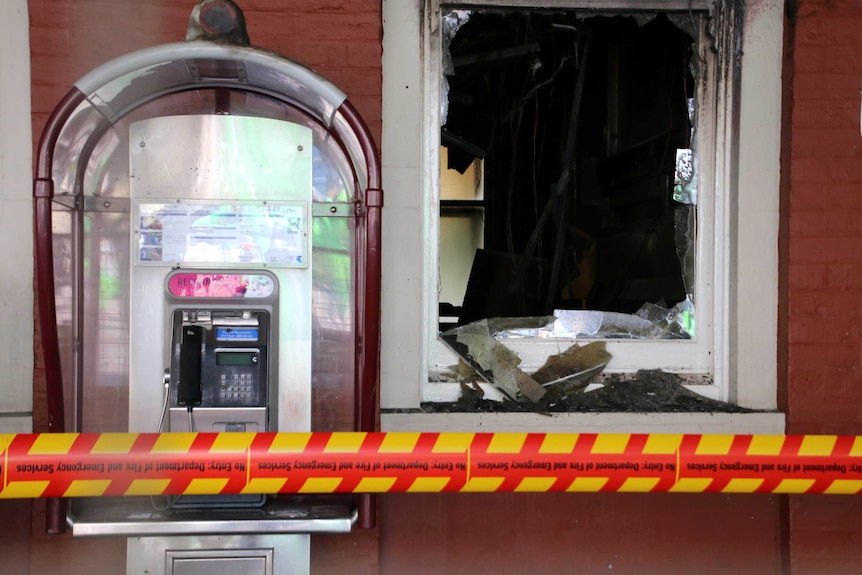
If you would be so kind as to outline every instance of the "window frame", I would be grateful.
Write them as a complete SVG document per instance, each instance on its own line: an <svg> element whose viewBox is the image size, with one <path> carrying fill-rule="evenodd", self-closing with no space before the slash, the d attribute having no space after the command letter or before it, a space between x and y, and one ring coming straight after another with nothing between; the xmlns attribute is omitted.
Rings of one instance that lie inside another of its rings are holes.
<svg viewBox="0 0 862 575"><path fill-rule="evenodd" d="M714 41L732 57L714 66L723 77L715 86L715 117L707 123L697 119L702 141L716 141L714 152L700 158L701 185L712 171L714 213L699 198L698 233L717 220L713 263L702 266L706 242L698 241L698 286L715 286L709 296L698 295L698 322L709 310L714 322L708 336L697 340L706 345L700 365L707 364L714 382L704 394L760 410L776 409L777 365L763 359L777 357L777 294L778 166L780 136L782 7L780 0L749 0L744 14L740 2L722 2L722 29ZM384 181L389 190L384 231L384 295L382 361L382 404L383 411L416 408L429 394L423 392L432 363L450 362L452 356L437 352L437 223L438 155L439 141L439 51L434 49L441 5L464 5L444 0L430 0L425 10L392 2L384 3L383 107L384 111L383 153ZM542 6L635 11L703 9L714 4L707 0L655 0L640 2L589 0L569 1L549 0ZM668 345L688 347L693 342L613 342L613 347L627 345L632 362L609 366L613 372L650 367L671 369L666 360L656 361L655 350ZM469 3L470 7L535 5L523 0L502 3L478 0ZM527 371L542 357L515 345ZM740 283L742 277L758 278L757 285ZM398 318L421 318L406 323ZM702 374L703 369L681 370ZM416 289L422 296L416 306Z"/></svg>
<svg viewBox="0 0 862 575"><path fill-rule="evenodd" d="M713 276L721 271L714 268L724 247L720 237L715 237L715 213L721 213L723 198L714 194L714 165L716 146L708 145L697 153L699 163L697 216L695 301L696 338L689 340L605 340L612 358L604 373L629 373L638 369L664 369L677 373L711 378L714 373L712 350L716 323L712 321L716 298L720 301L722 294L721 285L712 281ZM715 141L715 127L719 111L715 103L717 55L711 48L713 43L707 39L696 46L698 56L702 61L701 71L708 77L696 79L696 129L698 141L709 143ZM428 33L429 56L428 104L429 128L424 132L425 150L439 144L439 127L435 133L433 126L440 123L441 103L438 91L434 93L433 86L440 82L441 42L439 31L441 27L436 21L444 7L459 6L457 2L434 0L429 2ZM505 345L517 353L522 360L521 369L532 373L541 367L549 355L559 353L575 343L582 344L589 341L563 338L527 338L506 341ZM458 356L436 338L437 325L429 325L430 358L429 371L435 372L457 363ZM427 245L426 262L440 261L442 255L438 250L439 218L429 211L426 222L431 238ZM702 394L715 399L727 399L726 387L717 384L705 385L701 384L694 387ZM428 190L430 203L439 204L439 168L435 171L429 170ZM426 389L423 399L432 401L436 395ZM450 385L450 391L458 394L457 385ZM428 301L433 310L437 302Z"/></svg>

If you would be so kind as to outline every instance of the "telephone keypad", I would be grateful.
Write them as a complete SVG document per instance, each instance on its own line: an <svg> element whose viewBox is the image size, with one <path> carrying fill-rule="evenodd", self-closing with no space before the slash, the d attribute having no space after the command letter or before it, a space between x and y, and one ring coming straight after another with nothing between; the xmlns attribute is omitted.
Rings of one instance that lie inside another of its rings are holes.
<svg viewBox="0 0 862 575"><path fill-rule="evenodd" d="M219 400L222 405L230 404L239 405L254 405L258 402L256 381L253 373L238 372L234 371L231 373L220 373Z"/></svg>

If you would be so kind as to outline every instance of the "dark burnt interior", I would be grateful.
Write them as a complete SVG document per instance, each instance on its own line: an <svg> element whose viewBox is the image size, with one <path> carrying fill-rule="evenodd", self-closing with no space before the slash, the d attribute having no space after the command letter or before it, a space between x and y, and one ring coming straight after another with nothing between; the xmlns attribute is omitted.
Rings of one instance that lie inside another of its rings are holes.
<svg viewBox="0 0 862 575"><path fill-rule="evenodd" d="M692 293L693 273L685 262L692 257L694 206L673 200L676 150L691 148L692 128L688 104L696 89L692 70L694 39L664 15L593 15L571 11L517 10L474 10L448 43L455 74L448 75L448 111L440 140L448 149L449 167L462 171L477 157L484 159L484 200L470 204L441 201L441 217L467 208L484 212L484 249L477 251L463 302L441 302L441 312L458 316L458 326L480 318L547 315L555 309L584 309L633 313L646 302L671 307ZM679 18L693 25L695 20L686 13Z"/></svg>

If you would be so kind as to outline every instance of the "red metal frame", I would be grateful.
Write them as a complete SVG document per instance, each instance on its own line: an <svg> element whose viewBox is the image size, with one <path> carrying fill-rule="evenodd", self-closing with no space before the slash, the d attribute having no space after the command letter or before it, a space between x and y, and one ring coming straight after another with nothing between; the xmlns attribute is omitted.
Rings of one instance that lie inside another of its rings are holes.
<svg viewBox="0 0 862 575"><path fill-rule="evenodd" d="M366 159L368 179L364 197L357 197L357 230L358 253L366 253L365 265L358 268L357 296L358 320L362 331L357 341L357 354L355 392L355 431L372 432L378 429L378 393L380 333L381 248L381 217L382 205L381 172L379 155L366 125L352 104L346 101L338 108L359 141ZM74 87L64 97L51 114L40 138L34 178L34 243L39 323L44 356L49 432L64 432L65 427L63 388L56 315L52 236L53 164L55 145L66 122L86 96ZM50 498L46 514L46 533L61 533L65 531L65 506L61 499ZM376 502L371 494L359 494L357 503L359 508L359 526L367 528L376 526Z"/></svg>
<svg viewBox="0 0 862 575"><path fill-rule="evenodd" d="M54 196L52 169L55 145L65 122L77 106L86 98L77 88L71 88L52 112L42 132L38 148L33 187L34 205L34 248L37 304L45 374L49 432L65 432L65 418L61 367L57 329L53 259L51 204ZM65 505L61 499L51 498L47 500L46 515L46 532L52 534L65 533Z"/></svg>
<svg viewBox="0 0 862 575"><path fill-rule="evenodd" d="M355 423L357 431L370 432L379 429L379 397L377 385L379 374L381 267L381 214L383 202L383 192L381 188L381 173L379 153L362 118L351 104L345 100L339 110L358 137L366 159L368 180L364 203L364 233L357 230L358 234L364 237L366 260L364 275L358 283L359 297L364 303L358 310L364 335L357 358L358 364L355 403ZM376 526L376 497L370 494L359 494L358 498L359 526L363 528L372 528ZM358 227L363 218L357 218Z"/></svg>

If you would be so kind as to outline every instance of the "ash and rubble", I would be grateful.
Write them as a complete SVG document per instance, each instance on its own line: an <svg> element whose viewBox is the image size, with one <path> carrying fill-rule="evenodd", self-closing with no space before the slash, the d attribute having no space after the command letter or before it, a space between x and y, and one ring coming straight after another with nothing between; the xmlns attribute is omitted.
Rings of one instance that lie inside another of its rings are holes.
<svg viewBox="0 0 862 575"><path fill-rule="evenodd" d="M571 393L561 396L551 391L538 401L498 401L484 398L481 389L462 383L460 398L454 402L427 402L420 405L421 410L428 413L487 412L527 412L544 413L587 412L628 412L632 413L661 412L742 413L752 412L752 410L704 397L685 388L680 377L675 374L658 370L642 370L633 375L610 375L604 381L604 386L593 391Z"/></svg>
<svg viewBox="0 0 862 575"><path fill-rule="evenodd" d="M421 410L429 413L452 412L534 412L543 413L566 412L747 412L751 410L702 396L684 387L682 376L660 370L640 370L634 374L601 375L611 358L604 341L594 341L582 345L574 344L560 354L550 356L544 365L530 375L520 369L521 358L497 340L508 337L541 336L541 332L561 329L570 334L573 324L570 314L562 324L559 317L551 316L524 318L495 318L479 321L441 333L442 340L461 357L461 363L453 369L461 387L461 395L456 402L426 402L421 404ZM631 337L654 335L658 324L671 339L687 332L673 327L674 322L622 319L613 315L607 320L590 311L592 320L590 331L608 338L608 333L624 334ZM483 389L476 383L479 378L502 391L503 401L485 398ZM590 383L601 377L602 388L586 391Z"/></svg>

